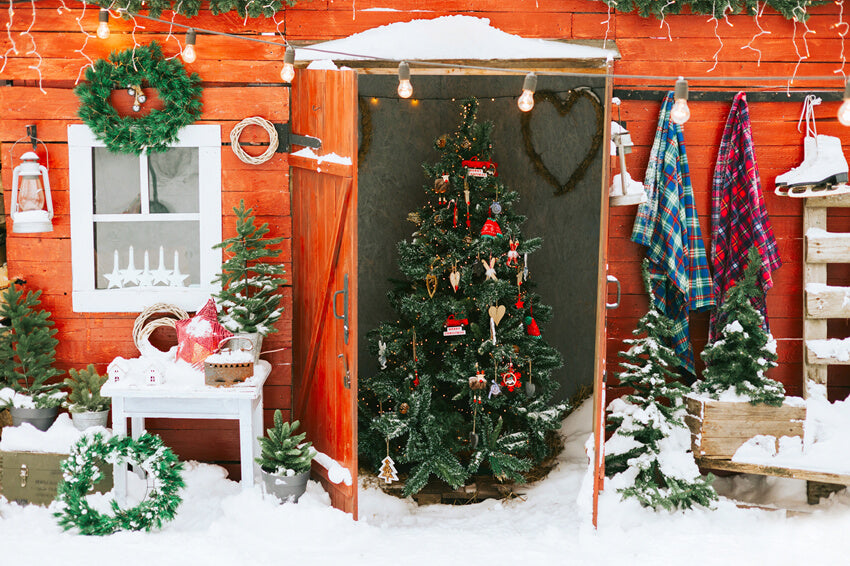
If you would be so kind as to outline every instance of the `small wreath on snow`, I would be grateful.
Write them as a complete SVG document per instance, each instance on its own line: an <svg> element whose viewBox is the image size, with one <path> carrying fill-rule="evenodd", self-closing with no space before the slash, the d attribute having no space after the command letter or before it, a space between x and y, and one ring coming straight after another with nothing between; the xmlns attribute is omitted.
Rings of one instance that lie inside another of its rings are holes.
<svg viewBox="0 0 850 566"><path fill-rule="evenodd" d="M76 527L82 535L107 535L120 530L137 531L141 530L150 531L173 519L182 500L179 491L184 485L181 473L184 466L158 436L146 433L137 439L129 437L113 437L107 440L100 432L89 436L85 435L72 447L70 456L60 464L63 478L58 487L58 498L60 509L55 515L60 525L66 530ZM103 476L97 466L99 462L124 465L129 463L139 467L148 474L149 488L146 498L135 507L123 509L113 500L111 504L112 514L101 513L90 505L85 497Z"/></svg>
<svg viewBox="0 0 850 566"><path fill-rule="evenodd" d="M80 83L74 90L81 104L77 114L111 152L136 154L165 151L177 138L180 129L195 122L200 116L202 111L200 77L195 73L187 74L179 58L165 59L158 43L154 42L148 45L111 53L108 60L100 59L86 70L86 82ZM152 109L145 117L121 116L108 101L113 90L133 87L147 85L158 90L158 95L163 104L162 110Z"/></svg>

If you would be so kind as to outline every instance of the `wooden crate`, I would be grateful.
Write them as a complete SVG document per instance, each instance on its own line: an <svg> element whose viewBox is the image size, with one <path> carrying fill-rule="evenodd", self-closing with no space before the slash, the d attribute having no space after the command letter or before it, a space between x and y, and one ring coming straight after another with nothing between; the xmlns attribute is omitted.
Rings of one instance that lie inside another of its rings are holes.
<svg viewBox="0 0 850 566"><path fill-rule="evenodd" d="M803 436L803 429L806 416L806 407L787 404L777 407L761 404L755 405L745 402L726 402L697 399L686 397L687 414L685 420L691 432L692 448L695 457L703 459L731 459L738 448L751 438L758 435L771 435L778 439L784 436Z"/></svg>
<svg viewBox="0 0 850 566"><path fill-rule="evenodd" d="M60 463L67 458L67 454L14 451L0 451L0 492L7 500L21 504L49 505L56 498L57 486L62 477ZM102 463L98 465L104 478L94 486L94 491L104 493L112 489L113 485L112 466Z"/></svg>
<svg viewBox="0 0 850 566"><path fill-rule="evenodd" d="M439 479L432 478L421 491L412 496L418 505L443 504L450 504L454 505L478 503L487 499L507 499L524 495L524 486L519 486L513 482L502 483L491 476L475 475L470 479L468 484L455 489ZM377 484L387 493L400 497L404 487L405 476L401 476L400 481L389 485Z"/></svg>
<svg viewBox="0 0 850 566"><path fill-rule="evenodd" d="M11 426L13 424L10 412L6 409L2 409L4 410L0 410L0 438L2 438L2 429L7 426Z"/></svg>

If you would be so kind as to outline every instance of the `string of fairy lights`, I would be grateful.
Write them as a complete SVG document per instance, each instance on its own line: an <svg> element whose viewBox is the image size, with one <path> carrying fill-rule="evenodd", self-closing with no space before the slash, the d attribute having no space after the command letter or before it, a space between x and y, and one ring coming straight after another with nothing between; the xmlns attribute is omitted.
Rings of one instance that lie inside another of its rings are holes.
<svg viewBox="0 0 850 566"><path fill-rule="evenodd" d="M688 106L688 77L683 76L630 74L548 70L535 72L522 69L417 60L414 64L419 67L444 68L507 74L525 74L517 104L520 111L527 112L533 108L538 75L578 77L587 77L636 80L674 81L674 107L671 112L671 121L683 125L691 115ZM296 47L289 42L280 30L281 21L274 20L283 43L257 37L195 27L177 22L128 11L122 8L112 9L99 7L98 22L95 34L91 34L84 29L80 16L76 19L87 40L92 36L103 40L110 37L109 21L112 14L134 20L133 41L136 46L135 28L139 27L137 19L152 21L169 25L169 37L175 37L172 30L176 27L185 30L185 40L178 54L186 64L197 61L197 43L199 34L214 35L266 44L285 48L280 76L284 83L291 83L295 75ZM841 77L844 81L843 101L836 115L841 125L850 126L850 78L845 78L844 67L845 56L843 41L850 27L843 19L843 0L835 2L840 6L839 22L834 25L842 41L841 50L842 66L831 76L797 76L796 72L801 62L809 56L805 36L813 32L803 23L805 30L803 37L805 54L801 54L795 40L794 44L799 56L793 76L761 76L749 77L711 76L689 77L701 81L734 81L764 83L782 81L788 84L787 91L793 81L831 81ZM398 63L398 96L404 99L412 97L414 89L411 79L411 63L382 57L331 50L310 46L300 46L296 49L315 52L342 60L369 60L382 63ZM42 0L9 0L8 7L10 22L6 25L8 37L12 45L2 57L5 66L10 52L18 52L10 30L15 4L28 4L32 6L33 24L35 19L35 5ZM759 31L743 49L758 51L760 64L761 52L752 45L756 38L767 33L758 21L764 10L765 4L755 11ZM25 53L37 55L40 63L29 68L37 70L41 79L40 65L41 60L30 32L31 27L19 35L30 35L32 48ZM81 68L77 78L78 83L85 68L94 64L83 52L84 47L78 50L89 62ZM712 70L717 66L717 53L715 53L715 63ZM84 10L89 4L82 0ZM794 27L795 39L797 24L795 20ZM64 0L59 0L67 10ZM720 39L715 26L715 36Z"/></svg>

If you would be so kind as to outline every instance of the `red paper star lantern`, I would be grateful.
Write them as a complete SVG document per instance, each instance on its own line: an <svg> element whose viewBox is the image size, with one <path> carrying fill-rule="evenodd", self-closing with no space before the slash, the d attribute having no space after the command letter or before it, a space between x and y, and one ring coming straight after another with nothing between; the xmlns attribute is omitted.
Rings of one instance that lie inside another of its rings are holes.
<svg viewBox="0 0 850 566"><path fill-rule="evenodd" d="M204 307L198 311L194 317L188 319L177 321L175 326L178 340L177 357L197 366L208 356L218 351L220 342L224 339L234 335L217 321L217 312L214 302L211 298Z"/></svg>

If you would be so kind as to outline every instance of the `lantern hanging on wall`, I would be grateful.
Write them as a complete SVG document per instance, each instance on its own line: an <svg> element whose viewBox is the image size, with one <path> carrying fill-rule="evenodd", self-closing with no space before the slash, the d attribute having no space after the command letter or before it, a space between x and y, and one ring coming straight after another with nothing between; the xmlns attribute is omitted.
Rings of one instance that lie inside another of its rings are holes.
<svg viewBox="0 0 850 566"><path fill-rule="evenodd" d="M47 166L40 165L38 155L32 151L28 151L21 156L21 163L13 169L11 215L13 224L12 233L33 233L53 231L52 220L54 214Z"/></svg>

